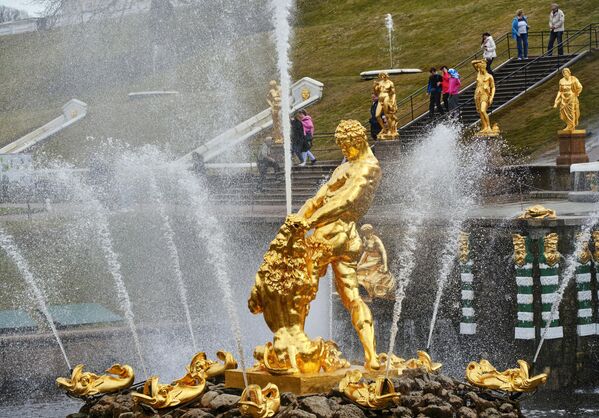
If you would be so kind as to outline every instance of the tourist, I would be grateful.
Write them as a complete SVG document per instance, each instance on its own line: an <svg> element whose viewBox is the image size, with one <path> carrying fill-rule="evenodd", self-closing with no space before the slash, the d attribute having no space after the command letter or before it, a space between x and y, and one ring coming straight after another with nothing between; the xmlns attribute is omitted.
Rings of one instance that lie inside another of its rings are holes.
<svg viewBox="0 0 599 418"><path fill-rule="evenodd" d="M496 45L494 40L490 33L486 32L482 34L482 40L481 47L483 50L483 57L487 63L487 72L493 75L493 72L491 67L493 60L497 57L496 50Z"/></svg>
<svg viewBox="0 0 599 418"><path fill-rule="evenodd" d="M449 80L451 77L448 71L448 67L444 65L442 67L441 65L442 77L442 94L443 104L446 112L450 111L449 110Z"/></svg>
<svg viewBox="0 0 599 418"><path fill-rule="evenodd" d="M442 77L438 74L436 68L432 67L430 70L430 74L427 89L427 93L430 97L429 104L429 117L433 119L434 115L435 107L440 114L442 114L443 110L441 106L442 81Z"/></svg>
<svg viewBox="0 0 599 418"><path fill-rule="evenodd" d="M304 142L302 154L302 158L303 162L300 166L304 166L307 160L305 160L309 157L313 166L316 162L316 158L310 150L312 146L313 137L314 131L314 125L311 116L303 109L298 112L299 116L300 114L302 124L304 129Z"/></svg>
<svg viewBox="0 0 599 418"><path fill-rule="evenodd" d="M267 137L263 142L260 147L257 159L257 166L259 173L259 179L258 190L263 192L263 186L265 177L270 166L272 168L274 173L278 173L280 171L280 167L278 163L272 158L270 154L272 142L272 137Z"/></svg>
<svg viewBox="0 0 599 418"><path fill-rule="evenodd" d="M552 56L553 52L553 46L557 38L558 55L563 55L563 48L562 39L564 30L565 18L564 13L555 2L551 6L551 11L549 17L549 22L550 34L548 48L548 56Z"/></svg>
<svg viewBox="0 0 599 418"><path fill-rule="evenodd" d="M377 135L381 132L382 128L376 116L376 112L378 105L378 97L375 93L371 95L372 101L370 111L370 117L369 121L370 125L370 132L372 140L377 140ZM384 114L382 114L382 118L384 121Z"/></svg>
<svg viewBox="0 0 599 418"><path fill-rule="evenodd" d="M454 69L452 68L447 71L450 75L449 84L448 94L449 92L449 110L454 111L459 105L459 93L461 86L461 82L459 73Z"/></svg>
<svg viewBox="0 0 599 418"><path fill-rule="evenodd" d="M528 36L529 28L527 18L524 14L523 9L518 9L514 18L512 22L512 36L517 42L518 60L527 59L528 57ZM488 69L488 66L486 71L493 75Z"/></svg>
<svg viewBox="0 0 599 418"><path fill-rule="evenodd" d="M304 161L302 154L305 140L304 129L303 125L301 121L301 117L299 113L296 113L295 117L292 117L290 122L291 124L291 142L292 154L298 158L300 166Z"/></svg>

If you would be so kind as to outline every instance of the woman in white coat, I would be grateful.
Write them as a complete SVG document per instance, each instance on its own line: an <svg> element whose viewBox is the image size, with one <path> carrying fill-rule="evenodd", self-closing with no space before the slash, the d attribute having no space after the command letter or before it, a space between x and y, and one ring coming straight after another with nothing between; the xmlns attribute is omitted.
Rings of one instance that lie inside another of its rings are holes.
<svg viewBox="0 0 599 418"><path fill-rule="evenodd" d="M490 33L486 32L482 36L481 48L483 51L483 57L487 63L486 69L488 73L494 76L494 74L492 70L491 65L495 57L497 56L496 51L496 45L494 40Z"/></svg>

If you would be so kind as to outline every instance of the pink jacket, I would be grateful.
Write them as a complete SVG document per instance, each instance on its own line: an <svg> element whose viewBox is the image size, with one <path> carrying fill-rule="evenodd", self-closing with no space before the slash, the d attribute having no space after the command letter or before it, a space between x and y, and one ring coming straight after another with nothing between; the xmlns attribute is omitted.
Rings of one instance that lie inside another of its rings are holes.
<svg viewBox="0 0 599 418"><path fill-rule="evenodd" d="M449 80L449 84L448 93L451 95L455 95L459 94L460 86L461 88L461 83L460 79L452 77Z"/></svg>
<svg viewBox="0 0 599 418"><path fill-rule="evenodd" d="M309 132L312 136L314 133L314 125L311 116L307 115L301 121L302 124L304 129L304 134L308 134Z"/></svg>

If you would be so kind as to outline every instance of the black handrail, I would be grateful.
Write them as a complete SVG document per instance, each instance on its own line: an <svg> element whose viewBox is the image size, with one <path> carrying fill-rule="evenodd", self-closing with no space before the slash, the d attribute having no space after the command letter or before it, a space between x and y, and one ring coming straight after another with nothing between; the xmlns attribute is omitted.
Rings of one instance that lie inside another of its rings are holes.
<svg viewBox="0 0 599 418"><path fill-rule="evenodd" d="M397 118L402 127L403 127L427 113L429 104L428 97L417 104L415 98L423 98L427 90L427 86L423 86L404 98L398 102ZM570 50L572 40L577 37L583 32L588 31L589 35L589 40L588 45L591 49L593 44L597 47L599 38L597 31L598 23L592 23L577 31L571 30L564 31L565 39L562 39L562 43L568 50L568 54L572 54ZM508 56L499 65L506 63L512 58L512 52L517 49L510 44L511 32L507 32L496 39L497 51L498 57L503 56ZM540 49L542 55L537 58L546 57L548 52L545 48L545 40L550 31L533 31L529 33L529 51ZM467 65L469 66L471 61L482 55L480 50L452 66L458 70ZM473 68L472 71L462 73L462 81L469 79L477 73ZM536 46L530 40L532 38L540 39L542 45ZM468 89L474 80L467 83L463 83L462 91ZM406 112L405 107L409 107ZM593 34L595 39L593 43ZM574 35L570 35L573 31Z"/></svg>

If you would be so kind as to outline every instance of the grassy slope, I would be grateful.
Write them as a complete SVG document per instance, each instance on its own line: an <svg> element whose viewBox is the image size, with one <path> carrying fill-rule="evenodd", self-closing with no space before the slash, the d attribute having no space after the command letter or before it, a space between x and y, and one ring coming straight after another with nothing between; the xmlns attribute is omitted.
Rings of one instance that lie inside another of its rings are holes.
<svg viewBox="0 0 599 418"><path fill-rule="evenodd" d="M548 3L535 0L522 0L517 5L510 1L484 1L460 0L442 3L414 0L381 3L367 0L349 0L342 2L331 0L318 1L298 0L299 12L293 51L294 73L296 77L308 75L325 83L325 94L323 100L311 110L319 132L333 131L339 120L345 118L355 118L362 121L367 120L370 101L371 82L360 81L359 73L364 70L389 67L384 17L385 13L393 13L395 23L394 42L396 46L394 64L400 67L428 69L431 65L454 64L477 50L482 32L489 31L497 36L509 31L516 7L522 7L528 16L531 30L543 30L547 29ZM565 5L566 21L569 28L581 27L594 21L599 21L599 11L595 0L571 0ZM427 74L394 77L399 100L426 83ZM519 130L511 130L507 140L517 144L526 143L527 139ZM540 116L550 110L541 111L537 110L534 114ZM526 145L540 145L540 141L535 143Z"/></svg>
<svg viewBox="0 0 599 418"><path fill-rule="evenodd" d="M527 155L556 144L556 130L563 128L564 124L560 119L558 110L552 108L561 74L555 76L546 83L518 100L505 109L499 112L494 119L499 123L504 135L519 154ZM599 107L599 83L595 82L596 77L595 73L599 60L599 53L595 52L575 63L571 68L574 75L581 80L583 87L583 92L580 97L581 115L580 127L588 127L590 123L597 121L598 117L596 112ZM524 120L521 115L527 115Z"/></svg>

